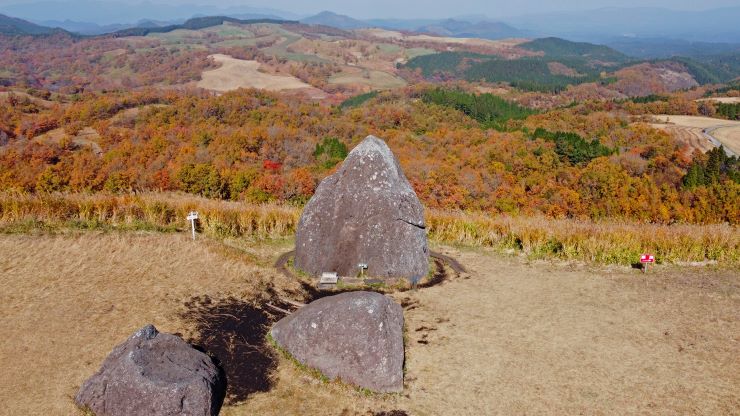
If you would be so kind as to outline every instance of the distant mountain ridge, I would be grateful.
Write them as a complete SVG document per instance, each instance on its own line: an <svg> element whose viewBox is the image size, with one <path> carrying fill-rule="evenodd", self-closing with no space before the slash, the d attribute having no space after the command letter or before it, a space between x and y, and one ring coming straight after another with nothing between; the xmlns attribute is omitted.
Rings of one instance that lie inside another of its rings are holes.
<svg viewBox="0 0 740 416"><path fill-rule="evenodd" d="M328 11L324 11L316 15L299 20L302 23L307 24L328 26L348 30L363 28L378 27L396 30L403 30L426 33L442 36L461 37L474 37L488 39L498 39L525 36L523 32L505 23L486 20L478 20L473 22L456 19L428 20L380 19L361 20Z"/></svg>
<svg viewBox="0 0 740 416"><path fill-rule="evenodd" d="M333 27L347 30L363 28L369 26L367 23L347 16L328 11L323 11L315 15L307 18L305 18L300 20L301 23L313 25L320 25Z"/></svg>
<svg viewBox="0 0 740 416"><path fill-rule="evenodd" d="M52 20L40 22L43 26L58 27L67 31L83 35L97 35L114 32L135 27L158 27L181 23L185 20L163 22L146 19L142 19L134 24L118 24L100 25L93 23L76 21L67 19L62 21L56 20Z"/></svg>
<svg viewBox="0 0 740 416"><path fill-rule="evenodd" d="M538 13L507 18L506 22L520 28L537 33L538 37L549 36L565 37L570 39L601 42L614 37L681 39L689 41L740 43L740 7L731 7L693 11L681 11L651 7L636 7L630 8L610 7L598 9L578 11Z"/></svg>
<svg viewBox="0 0 740 416"><path fill-rule="evenodd" d="M32 35L36 36L41 35L48 35L65 31L59 28L54 28L38 25L25 20L0 14L0 34L9 35Z"/></svg>
<svg viewBox="0 0 740 416"><path fill-rule="evenodd" d="M509 25L501 22L485 21L481 21L473 23L466 21L452 19L448 19L437 23L416 28L416 31L422 32L426 32L442 36L479 38L490 39L499 39L519 37L525 36L524 32Z"/></svg>
<svg viewBox="0 0 740 416"><path fill-rule="evenodd" d="M123 37L132 36L145 36L150 33L165 33L180 29L197 30L220 25L227 22L239 24L274 23L278 24L293 23L299 23L296 21L269 19L252 19L246 20L225 16L208 16L206 17L198 17L189 19L183 23L157 27L136 27L120 30L103 36Z"/></svg>
<svg viewBox="0 0 740 416"><path fill-rule="evenodd" d="M131 26L144 19L172 22L183 21L194 17L205 16L228 16L238 18L268 18L294 20L302 16L293 13L269 8L263 8L244 6L236 6L222 7L204 4L164 4L160 2L135 0L128 2L117 0L77 0L73 2L57 0L36 0L38 1L4 5L0 5L0 13L18 17L38 24L45 21L58 21L63 22L67 20L78 22L91 23L102 26L122 24Z"/></svg>

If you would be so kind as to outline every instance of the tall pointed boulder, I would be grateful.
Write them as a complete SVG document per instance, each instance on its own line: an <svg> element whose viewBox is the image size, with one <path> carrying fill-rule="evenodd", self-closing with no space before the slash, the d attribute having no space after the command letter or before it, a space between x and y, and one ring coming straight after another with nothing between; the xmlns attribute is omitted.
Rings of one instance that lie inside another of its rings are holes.
<svg viewBox="0 0 740 416"><path fill-rule="evenodd" d="M304 210L297 229L295 263L297 268L312 275L317 276L324 272L336 272L341 276L354 276L359 272L358 264L368 264L367 275L377 277L404 277L417 280L425 276L429 269L427 239L423 213L423 207L401 169L395 156L383 140L373 136L369 136L351 151L337 172L323 180Z"/></svg>

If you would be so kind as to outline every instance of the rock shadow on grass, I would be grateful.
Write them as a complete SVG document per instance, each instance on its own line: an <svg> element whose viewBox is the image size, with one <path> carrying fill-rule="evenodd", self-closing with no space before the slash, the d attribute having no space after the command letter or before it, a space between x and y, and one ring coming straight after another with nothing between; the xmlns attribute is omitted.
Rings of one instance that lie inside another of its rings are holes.
<svg viewBox="0 0 740 416"><path fill-rule="evenodd" d="M274 384L272 376L277 367L278 357L267 343L266 335L272 324L276 321L276 317L254 305L235 298L229 298L214 300L207 296L193 298L185 303L186 311L181 314L182 318L195 325L196 336L188 341L210 354L225 375L227 386L224 404L233 404L246 400L251 394L270 391Z"/></svg>

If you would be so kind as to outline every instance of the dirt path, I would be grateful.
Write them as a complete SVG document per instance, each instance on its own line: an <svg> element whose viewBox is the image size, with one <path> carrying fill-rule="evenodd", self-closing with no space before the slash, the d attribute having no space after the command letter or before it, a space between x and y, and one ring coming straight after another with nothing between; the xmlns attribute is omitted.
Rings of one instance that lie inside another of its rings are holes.
<svg viewBox="0 0 740 416"><path fill-rule="evenodd" d="M459 260L468 274L428 288L393 295L404 307L407 332L405 391L401 395L369 396L343 385L322 383L282 357L259 389L244 392L245 401L223 407L221 415L371 415L381 411L404 410L408 415L473 414L666 414L740 415L740 278L737 271L657 266L648 276L627 267L599 268L528 261L477 250L459 250L441 247L439 253ZM275 260L289 245L240 242L240 250L204 240L194 244L181 234L87 233L56 236L0 235L0 332L4 333L0 345L0 415L35 414L76 414L71 398L82 381L94 372L113 347L136 329L151 321L163 331L194 335L200 328L181 318L192 298L208 296L216 304L225 296L248 303L267 292L298 293L300 285L277 272L266 259Z"/></svg>

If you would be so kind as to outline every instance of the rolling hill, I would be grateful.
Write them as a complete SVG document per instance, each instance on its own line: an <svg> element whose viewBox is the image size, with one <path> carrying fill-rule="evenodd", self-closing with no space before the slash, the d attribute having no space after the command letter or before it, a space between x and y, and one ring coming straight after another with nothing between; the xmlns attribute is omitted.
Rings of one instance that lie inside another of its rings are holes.
<svg viewBox="0 0 740 416"><path fill-rule="evenodd" d="M553 37L547 37L533 40L519 45L522 48L543 53L548 57L585 59L591 62L600 61L607 63L620 63L628 61L629 57L618 51L606 46L583 42L575 42Z"/></svg>
<svg viewBox="0 0 740 416"><path fill-rule="evenodd" d="M511 26L501 22L482 21L475 23L452 19L447 19L436 23L418 27L416 31L436 34L441 36L464 37L491 39L503 39L507 38L522 37L525 33Z"/></svg>
<svg viewBox="0 0 740 416"><path fill-rule="evenodd" d="M62 29L56 28L52 28L35 24L25 20L0 14L0 34L13 36L18 35L48 35L65 31Z"/></svg>
<svg viewBox="0 0 740 416"><path fill-rule="evenodd" d="M198 17L190 19L181 24L175 24L171 25L154 27L150 26L137 27L120 30L110 34L115 37L142 36L152 33L168 33L179 29L194 30L199 30L221 25L225 23L242 24L254 24L267 23L271 24L298 23L283 20L267 19L263 19L243 20L231 17L223 16L209 16L205 17Z"/></svg>
<svg viewBox="0 0 740 416"><path fill-rule="evenodd" d="M312 25L320 25L343 29L356 29L371 26L367 23L348 16L335 13L328 11L324 11L313 16L299 20L302 23Z"/></svg>

